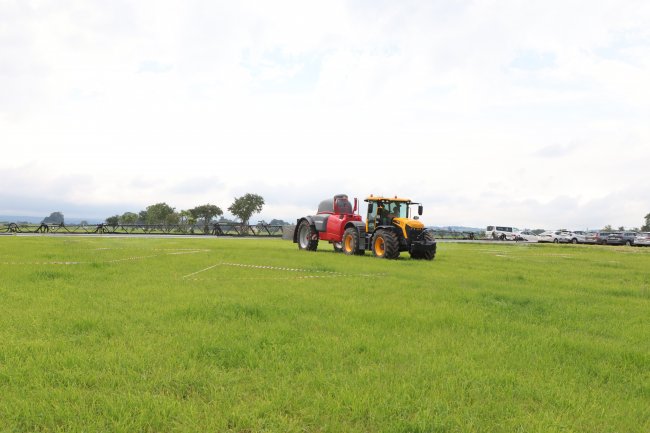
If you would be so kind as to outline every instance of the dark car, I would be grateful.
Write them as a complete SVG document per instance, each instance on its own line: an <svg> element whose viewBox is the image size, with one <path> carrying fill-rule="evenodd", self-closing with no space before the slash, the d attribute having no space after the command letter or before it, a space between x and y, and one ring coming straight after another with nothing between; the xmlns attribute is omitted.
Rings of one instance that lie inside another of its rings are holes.
<svg viewBox="0 0 650 433"><path fill-rule="evenodd" d="M617 232L609 235L606 240L606 243L610 245L625 245L630 246L634 244L634 239L637 233L633 232Z"/></svg>
<svg viewBox="0 0 650 433"><path fill-rule="evenodd" d="M599 232L590 232L585 235L585 243L592 244L606 244L609 236L613 233L611 232L597 231Z"/></svg>

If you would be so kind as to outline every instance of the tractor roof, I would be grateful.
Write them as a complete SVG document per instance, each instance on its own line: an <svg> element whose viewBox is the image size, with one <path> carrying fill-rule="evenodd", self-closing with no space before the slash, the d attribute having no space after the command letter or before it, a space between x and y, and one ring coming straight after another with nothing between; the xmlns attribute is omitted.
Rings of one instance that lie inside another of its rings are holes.
<svg viewBox="0 0 650 433"><path fill-rule="evenodd" d="M392 197L388 197L376 196L371 195L364 200L364 201L368 202L373 201L373 202L380 201L407 202L411 202L411 200L406 198L400 198L396 196Z"/></svg>

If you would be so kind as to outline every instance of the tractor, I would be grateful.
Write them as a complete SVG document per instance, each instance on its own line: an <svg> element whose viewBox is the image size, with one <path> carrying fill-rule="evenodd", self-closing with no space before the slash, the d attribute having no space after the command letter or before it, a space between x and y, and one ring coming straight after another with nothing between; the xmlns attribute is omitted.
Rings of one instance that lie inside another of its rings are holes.
<svg viewBox="0 0 650 433"><path fill-rule="evenodd" d="M418 220L418 216L411 217L411 205L418 205L418 215L422 215L423 209L422 204L413 202L408 199L395 197L391 198L370 196L365 199L368 205L365 223L357 212L358 200L354 198L354 207L350 202L347 195L341 194L320 203L317 214L298 219L293 238L294 243L298 243L298 249L316 251L319 240L326 240L333 244L334 251L341 251L348 255L364 255L366 250L371 250L377 258L396 259L401 252L408 251L412 259L434 260L436 252L436 242L431 231L425 229L424 225Z"/></svg>

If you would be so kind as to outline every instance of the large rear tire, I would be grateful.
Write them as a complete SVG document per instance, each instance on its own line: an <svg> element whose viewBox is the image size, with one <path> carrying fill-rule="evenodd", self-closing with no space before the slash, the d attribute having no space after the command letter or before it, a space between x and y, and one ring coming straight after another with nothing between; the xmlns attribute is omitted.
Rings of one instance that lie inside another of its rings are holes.
<svg viewBox="0 0 650 433"><path fill-rule="evenodd" d="M365 251L359 249L360 243L359 233L356 228L352 227L346 229L343 235L342 242L342 246L343 252L347 255L363 255Z"/></svg>
<svg viewBox="0 0 650 433"><path fill-rule="evenodd" d="M318 243L318 234L314 227L310 225L308 221L304 220L299 224L298 229L298 235L297 237L299 249L303 250L314 251L317 249Z"/></svg>
<svg viewBox="0 0 650 433"><path fill-rule="evenodd" d="M410 254L412 259L420 260L424 259L425 260L433 260L435 257L436 252L434 251L424 251L420 252L416 252ZM435 239L432 233L428 231L426 231L423 235L424 239L428 241L434 241Z"/></svg>
<svg viewBox="0 0 650 433"><path fill-rule="evenodd" d="M379 258L394 259L398 258L400 253L399 250L399 242L396 234L388 230L381 229L376 231L372 239L372 250L374 255Z"/></svg>

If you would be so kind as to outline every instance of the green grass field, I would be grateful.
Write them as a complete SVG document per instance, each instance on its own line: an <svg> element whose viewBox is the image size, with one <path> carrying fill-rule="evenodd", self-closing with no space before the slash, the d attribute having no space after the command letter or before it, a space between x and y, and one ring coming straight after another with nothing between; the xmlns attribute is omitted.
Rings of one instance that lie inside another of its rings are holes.
<svg viewBox="0 0 650 433"><path fill-rule="evenodd" d="M646 432L650 431L650 249L565 245L441 244L434 262L350 257L335 253L323 242L316 253L301 252L288 241L210 238L178 239L0 236L0 432Z"/></svg>

